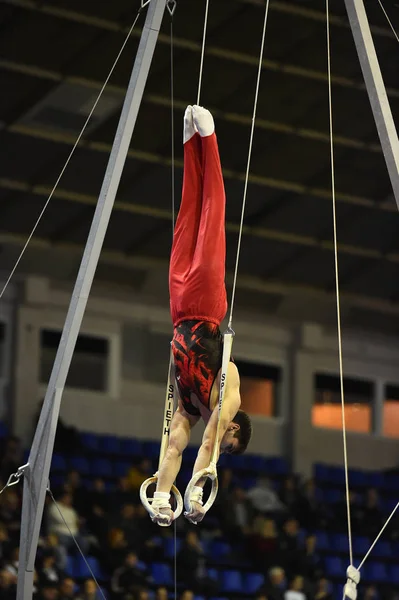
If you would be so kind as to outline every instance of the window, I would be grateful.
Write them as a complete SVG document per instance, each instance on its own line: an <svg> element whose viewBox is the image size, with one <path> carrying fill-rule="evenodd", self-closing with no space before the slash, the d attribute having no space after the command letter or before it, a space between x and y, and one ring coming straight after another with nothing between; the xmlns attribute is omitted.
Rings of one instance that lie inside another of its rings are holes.
<svg viewBox="0 0 399 600"><path fill-rule="evenodd" d="M345 405L345 413L346 427L348 431L367 433L372 431L374 388L374 383L370 381L344 377L344 383ZM341 395L340 390L340 378L336 375L316 374L314 380L314 388L315 392L312 413L312 422L313 426L331 429L342 429Z"/></svg>
<svg viewBox="0 0 399 600"><path fill-rule="evenodd" d="M399 438L399 384L389 384L385 386L383 413L383 435L392 438Z"/></svg>
<svg viewBox="0 0 399 600"><path fill-rule="evenodd" d="M242 403L241 408L249 414L273 417L277 416L277 406L278 388L281 377L281 369L277 367L253 363L241 360L235 360L240 376L241 385L240 386Z"/></svg>
<svg viewBox="0 0 399 600"><path fill-rule="evenodd" d="M109 339L104 337L85 334L79 334L75 349L65 387L105 392L108 387L108 363L110 351L109 347L110 343ZM50 377L61 336L61 331L49 329L42 329L40 343L41 348L40 371L40 382L47 384Z"/></svg>

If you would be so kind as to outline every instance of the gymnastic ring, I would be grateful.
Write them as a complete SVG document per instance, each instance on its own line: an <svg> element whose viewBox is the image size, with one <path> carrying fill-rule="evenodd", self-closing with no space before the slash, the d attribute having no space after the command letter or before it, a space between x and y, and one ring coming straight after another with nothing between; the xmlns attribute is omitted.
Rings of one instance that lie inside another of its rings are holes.
<svg viewBox="0 0 399 600"><path fill-rule="evenodd" d="M140 499L144 507L147 511L152 519L157 515L153 510L151 504L153 498L148 499L147 494L147 490L150 485L157 484L158 478L156 475L144 481L140 488ZM181 515L183 508L183 502L182 497L177 487L173 485L171 491L175 499L176 503L176 508L173 514L173 520L177 519ZM158 524L165 527L169 525L163 524Z"/></svg>
<svg viewBox="0 0 399 600"><path fill-rule="evenodd" d="M192 511L192 507L190 499L191 494L198 481L204 478L209 478L212 482L212 486L210 494L206 502L203 507L205 513L211 508L217 496L218 490L218 480L217 476L216 465L212 464L207 468L203 469L195 474L190 481L186 489L184 497L184 504L186 513L190 513Z"/></svg>

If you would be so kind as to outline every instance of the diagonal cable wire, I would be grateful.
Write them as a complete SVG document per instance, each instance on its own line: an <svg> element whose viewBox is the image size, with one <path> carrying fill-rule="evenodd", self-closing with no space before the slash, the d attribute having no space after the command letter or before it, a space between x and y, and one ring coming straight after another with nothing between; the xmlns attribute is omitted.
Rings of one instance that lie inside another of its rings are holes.
<svg viewBox="0 0 399 600"><path fill-rule="evenodd" d="M382 0L377 0L382 10L391 29L397 41L399 42L399 36L394 27L390 19L388 14L385 9L382 3Z"/></svg>
<svg viewBox="0 0 399 600"><path fill-rule="evenodd" d="M262 36L258 68L255 94L253 111L251 128L248 155L244 187L242 207L238 241L236 258L230 306L230 313L229 317L228 328L231 329L232 323L236 288L241 245L243 227L245 210L252 153L255 124L257 109L261 76L265 41L269 9L270 0L266 1Z"/></svg>
<svg viewBox="0 0 399 600"><path fill-rule="evenodd" d="M353 566L352 534L349 489L347 442L345 412L345 402L343 376L343 363L342 340L340 298L339 274L338 255L337 232L335 171L334 154L333 121L332 96L331 59L330 34L330 19L329 0L326 0L327 47L328 90L329 110L329 123L330 143L331 165L331 179L333 218L334 255L335 273L336 300L337 320L338 346L340 389L341 400L344 465L345 477L346 499L350 565Z"/></svg>
<svg viewBox="0 0 399 600"><path fill-rule="evenodd" d="M53 493L48 485L47 491L51 498L55 506L71 536L90 573L92 578L94 581L103 600L107 600L105 595L87 560L76 539L68 525L58 504L55 499Z"/></svg>
<svg viewBox="0 0 399 600"><path fill-rule="evenodd" d="M39 224L54 194L63 175L69 164L93 114L112 75L126 45L137 22L142 11L142 6L138 11L133 23L128 32L125 39L103 84L94 103L78 136L56 181L25 243L2 289L0 293L0 299L2 298L15 272L18 267L31 240L34 235Z"/></svg>
<svg viewBox="0 0 399 600"><path fill-rule="evenodd" d="M205 50L206 38L208 20L209 8L209 0L206 0L204 23L201 54L200 63L199 80L197 98L197 105L200 105L200 100L202 84L203 67Z"/></svg>

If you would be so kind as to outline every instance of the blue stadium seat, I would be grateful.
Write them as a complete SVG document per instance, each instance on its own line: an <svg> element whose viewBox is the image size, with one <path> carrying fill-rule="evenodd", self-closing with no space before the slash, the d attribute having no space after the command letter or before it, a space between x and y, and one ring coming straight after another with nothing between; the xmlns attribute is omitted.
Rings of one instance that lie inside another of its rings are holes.
<svg viewBox="0 0 399 600"><path fill-rule="evenodd" d="M276 457L272 458L266 459L266 470L269 474L274 475L284 475L288 474L289 470L287 461L281 457Z"/></svg>
<svg viewBox="0 0 399 600"><path fill-rule="evenodd" d="M230 545L226 542L215 540L210 545L209 551L212 559L217 560L221 559L227 556L231 553L231 549Z"/></svg>
<svg viewBox="0 0 399 600"><path fill-rule="evenodd" d="M347 553L349 548L348 536L345 534L334 534L330 536L331 545L332 549L333 550L337 552L343 552Z"/></svg>
<svg viewBox="0 0 399 600"><path fill-rule="evenodd" d="M131 463L122 462L118 462L114 464L114 471L116 476L119 477L125 477L131 467Z"/></svg>
<svg viewBox="0 0 399 600"><path fill-rule="evenodd" d="M96 459L91 462L91 475L94 477L112 477L116 475L114 470L113 465L110 460L104 459Z"/></svg>
<svg viewBox="0 0 399 600"><path fill-rule="evenodd" d="M316 480L317 481L321 482L325 482L329 481L329 468L328 466L324 464L319 463L314 465L314 476Z"/></svg>
<svg viewBox="0 0 399 600"><path fill-rule="evenodd" d="M196 446L189 446L185 449L184 454L184 459L190 462L195 462L195 461L197 457L199 448Z"/></svg>
<svg viewBox="0 0 399 600"><path fill-rule="evenodd" d="M221 572L221 589L222 593L243 593L243 584L241 574L239 571L233 570L230 570Z"/></svg>
<svg viewBox="0 0 399 600"><path fill-rule="evenodd" d="M152 563L152 575L155 585L172 585L173 581L171 569L169 565L162 563Z"/></svg>
<svg viewBox="0 0 399 600"><path fill-rule="evenodd" d="M98 451L99 445L99 436L93 433L83 432L80 436L81 441L84 447L90 450L94 451Z"/></svg>
<svg viewBox="0 0 399 600"><path fill-rule="evenodd" d="M96 579L101 580L103 579L103 575L97 558L89 556L86 559L90 569L88 567L82 556L79 555L76 560L76 573L78 579L83 579L91 577L90 568L93 573Z"/></svg>
<svg viewBox="0 0 399 600"><path fill-rule="evenodd" d="M391 513L394 509L398 503L398 499L394 497L390 497L392 498L384 498L384 500L382 503L382 509L387 513Z"/></svg>
<svg viewBox="0 0 399 600"><path fill-rule="evenodd" d="M367 537L363 536L356 536L353 540L353 548L354 554L359 555L363 557L368 551L371 545L370 541Z"/></svg>
<svg viewBox="0 0 399 600"><path fill-rule="evenodd" d="M363 575L364 580L377 583L388 581L388 574L387 567L382 563L375 563L371 562L365 566L365 572Z"/></svg>
<svg viewBox="0 0 399 600"><path fill-rule="evenodd" d="M393 555L392 552L392 547L390 542L388 541L379 540L376 545L373 549L373 555L380 558L389 558Z"/></svg>
<svg viewBox="0 0 399 600"><path fill-rule="evenodd" d="M368 484L367 482L368 487L379 488L384 487L385 482L385 478L384 473L380 472L369 472L368 475Z"/></svg>
<svg viewBox="0 0 399 600"><path fill-rule="evenodd" d="M390 583L395 584L393 585L399 586L399 566L395 565L394 565L390 567L389 572L389 579Z"/></svg>
<svg viewBox="0 0 399 600"><path fill-rule="evenodd" d="M256 486L257 482L257 477L243 477L240 482L241 486L244 490L248 490Z"/></svg>
<svg viewBox="0 0 399 600"><path fill-rule="evenodd" d="M385 476L385 488L391 492L399 490L399 476L397 475L396 475L389 474Z"/></svg>
<svg viewBox="0 0 399 600"><path fill-rule="evenodd" d="M369 478L367 473L361 470L349 469L348 475L349 477L349 482L352 488L353 487L363 487L368 486Z"/></svg>
<svg viewBox="0 0 399 600"><path fill-rule="evenodd" d="M194 600L206 600L204 596L194 596Z"/></svg>
<svg viewBox="0 0 399 600"><path fill-rule="evenodd" d="M345 478L344 471L343 467L339 467L331 466L329 470L329 482L331 483L335 483L341 485L345 484Z"/></svg>
<svg viewBox="0 0 399 600"><path fill-rule="evenodd" d="M337 489L328 489L330 490L325 490L324 492L323 499L324 497L324 502L330 504L335 504L341 502L343 498L343 493L341 490Z"/></svg>
<svg viewBox="0 0 399 600"><path fill-rule="evenodd" d="M160 448L160 444L159 442L151 441L145 441L143 444L143 456L144 456L149 459L157 459L159 456Z"/></svg>
<svg viewBox="0 0 399 600"><path fill-rule="evenodd" d="M85 475L90 473L90 467L89 462L85 457L79 456L77 457L72 457L69 462L69 467L74 470L78 471L81 475Z"/></svg>
<svg viewBox="0 0 399 600"><path fill-rule="evenodd" d="M77 572L76 561L74 557L69 555L68 554L66 562L65 573L66 575L75 579L78 575Z"/></svg>
<svg viewBox="0 0 399 600"><path fill-rule="evenodd" d="M65 458L63 456L56 454L54 454L52 458L51 469L54 472L63 472L67 471L67 466Z"/></svg>
<svg viewBox="0 0 399 600"><path fill-rule="evenodd" d="M169 559L174 557L175 555L175 542L174 538L165 538L163 542L165 557ZM178 553L182 545L182 541L180 538L176 538L176 554Z"/></svg>
<svg viewBox="0 0 399 600"><path fill-rule="evenodd" d="M138 457L143 455L143 451L142 444L139 440L135 439L127 438L122 438L118 441L120 442L120 454L127 458L134 457Z"/></svg>
<svg viewBox="0 0 399 600"><path fill-rule="evenodd" d="M246 594L256 594L259 589L264 583L265 579L262 574L254 573L248 573L244 580L244 584L243 588L244 588Z"/></svg>
<svg viewBox="0 0 399 600"><path fill-rule="evenodd" d="M315 535L317 539L317 544L316 546L317 550L323 551L329 549L330 546L330 542L328 534L324 531L317 531L316 530Z"/></svg>
<svg viewBox="0 0 399 600"><path fill-rule="evenodd" d="M346 567L342 558L329 556L325 560L325 569L327 577L344 577L346 572Z"/></svg>
<svg viewBox="0 0 399 600"><path fill-rule="evenodd" d="M51 475L50 484L51 489L61 488L65 483L65 474L60 473L58 474Z"/></svg>
<svg viewBox="0 0 399 600"><path fill-rule="evenodd" d="M219 579L219 574L216 568L210 568L208 569L207 570L207 576L214 581L218 581Z"/></svg>
<svg viewBox="0 0 399 600"><path fill-rule="evenodd" d="M8 433L8 429L5 423L4 422L0 422L0 438L2 438L7 437Z"/></svg>
<svg viewBox="0 0 399 600"><path fill-rule="evenodd" d="M104 453L114 455L118 455L120 452L120 439L116 436L102 436L99 441L99 450Z"/></svg>

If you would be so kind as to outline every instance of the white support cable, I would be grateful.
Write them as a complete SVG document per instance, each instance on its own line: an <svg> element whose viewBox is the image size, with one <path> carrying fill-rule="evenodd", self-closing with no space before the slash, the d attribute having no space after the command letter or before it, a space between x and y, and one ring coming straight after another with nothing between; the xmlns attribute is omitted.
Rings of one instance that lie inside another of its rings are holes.
<svg viewBox="0 0 399 600"><path fill-rule="evenodd" d="M399 507L399 502L398 502L385 523L381 529L381 530L377 536L360 564L358 568L359 571L363 566L372 551L382 535L391 520L395 514Z"/></svg>
<svg viewBox="0 0 399 600"><path fill-rule="evenodd" d="M200 101L202 82L203 69L205 49L206 37L208 20L209 6L209 0L206 0L204 23L201 54L200 62L199 79L197 97L197 105L199 105Z"/></svg>
<svg viewBox="0 0 399 600"><path fill-rule="evenodd" d="M245 177L244 189L239 232L236 259L234 273L228 325L228 329L232 329L232 323L236 288L239 262L241 246L242 234L247 195L253 143L256 116L261 76L266 32L269 9L270 0L267 0L265 7L265 11L262 36L257 76L253 111L250 136L247 163Z"/></svg>
<svg viewBox="0 0 399 600"><path fill-rule="evenodd" d="M390 19L388 14L385 9L382 3L382 0L377 0L382 10L391 29L397 41L399 42L399 36L394 27Z"/></svg>
<svg viewBox="0 0 399 600"><path fill-rule="evenodd" d="M0 293L0 299L2 298L23 257L30 242L35 233L38 226L54 194L63 175L69 164L93 114L104 91L111 77L127 43L136 24L142 11L143 7L141 7L138 12L131 27L130 28L109 72L103 84L80 132L52 189L23 247ZM151 0L148 1L145 5Z"/></svg>
<svg viewBox="0 0 399 600"><path fill-rule="evenodd" d="M343 363L342 340L340 298L339 274L338 255L337 232L336 204L335 181L334 147L333 128L332 91L331 62L330 33L329 4L329 0L326 0L327 49L328 87L329 113L330 149L331 159L331 178L333 217L334 256L335 270L336 302L337 318L338 348L340 386L342 417L343 445L346 499L349 551L350 566L353 566L353 553L350 504L349 491L348 462L345 410L345 402L343 376Z"/></svg>

